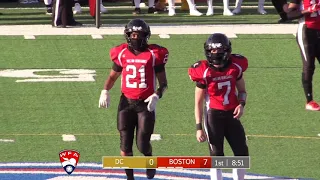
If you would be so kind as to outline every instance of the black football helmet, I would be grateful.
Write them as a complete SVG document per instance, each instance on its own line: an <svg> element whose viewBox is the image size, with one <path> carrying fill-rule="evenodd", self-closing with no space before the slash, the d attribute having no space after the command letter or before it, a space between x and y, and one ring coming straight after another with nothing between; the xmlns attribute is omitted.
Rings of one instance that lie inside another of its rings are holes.
<svg viewBox="0 0 320 180"><path fill-rule="evenodd" d="M140 19L133 19L125 26L124 35L130 48L137 51L144 51L148 46L148 41L151 35L150 27L149 26L144 20ZM138 32L139 34L137 39L132 39L131 37L131 33L134 32Z"/></svg>
<svg viewBox="0 0 320 180"><path fill-rule="evenodd" d="M214 68L214 65L221 65L221 67L225 67L228 64L229 58L230 55L232 50L231 43L229 39L225 34L219 33L215 33L209 36L209 37L204 44L204 47L205 55L209 64L209 66ZM217 49L217 53L212 53L211 51L215 49Z"/></svg>

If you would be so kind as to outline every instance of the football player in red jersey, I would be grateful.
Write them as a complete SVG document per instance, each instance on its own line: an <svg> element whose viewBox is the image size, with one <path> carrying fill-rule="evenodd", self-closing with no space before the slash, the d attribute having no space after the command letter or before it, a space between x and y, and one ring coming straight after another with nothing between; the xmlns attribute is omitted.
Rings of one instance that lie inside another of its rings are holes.
<svg viewBox="0 0 320 180"><path fill-rule="evenodd" d="M245 72L248 66L248 60L243 56L235 54L231 54L232 50L230 41L224 34L218 33L213 33L207 40L204 45L206 60L201 60L192 65L188 70L188 73L192 81L196 81L195 96L195 101L196 137L199 142L203 142L207 139L209 146L210 156L224 156L224 137L226 138L233 151L235 156L249 156L248 147L246 143L246 138L244 129L239 119L243 114L243 110L246 103L247 93L246 95L245 81L243 77L243 72ZM222 180L222 171L219 169L211 169L211 179L217 179ZM234 178L241 180L244 179L245 173L245 169L234 169ZM205 111L203 107L204 100L206 103ZM202 126L203 115L204 117L204 121Z"/></svg>
<svg viewBox="0 0 320 180"><path fill-rule="evenodd" d="M315 59L316 57L320 63L320 0L292 0L288 7L288 14L287 12L288 19L296 19L300 18L297 32L297 36L296 36L302 58L303 67L302 76L302 83L305 95L307 101L305 106L306 110L319 111L320 107L318 103L313 100L313 91L312 84L313 76L315 68Z"/></svg>
<svg viewBox="0 0 320 180"><path fill-rule="evenodd" d="M155 110L157 102L162 96L167 87L167 81L165 67L168 60L168 50L164 47L154 44L147 44L151 34L150 28L146 22L140 19L133 19L125 26L124 35L127 42L110 49L110 57L113 62L113 66L109 76L106 81L100 96L99 105L100 108L108 108L110 101L110 97L109 92L120 75L121 75L121 90L122 94L119 101L117 120L118 131L120 132L120 142L121 156L133 156L132 148L135 128L136 128L136 143L139 151L146 156L152 156L152 148L150 142L150 137L153 132L155 123ZM156 169L147 169L146 173L148 179L152 179L156 173ZM130 180L134 179L133 169L125 169L127 176ZM159 86L156 90L156 78L159 82Z"/></svg>

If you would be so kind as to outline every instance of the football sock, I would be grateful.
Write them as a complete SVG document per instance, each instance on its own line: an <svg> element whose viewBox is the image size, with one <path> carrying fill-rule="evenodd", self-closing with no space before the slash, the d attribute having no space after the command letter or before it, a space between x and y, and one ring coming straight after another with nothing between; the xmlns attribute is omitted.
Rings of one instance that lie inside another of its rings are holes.
<svg viewBox="0 0 320 180"><path fill-rule="evenodd" d="M154 6L155 0L148 0L148 6L149 8L153 8Z"/></svg>
<svg viewBox="0 0 320 180"><path fill-rule="evenodd" d="M233 180L244 180L246 170L244 169L235 169L231 170L233 171Z"/></svg>
<svg viewBox="0 0 320 180"><path fill-rule="evenodd" d="M312 87L312 80L305 80L305 75L306 74L302 73L302 83L304 91L307 101L307 103L308 103L313 100Z"/></svg>
<svg viewBox="0 0 320 180"><path fill-rule="evenodd" d="M135 8L140 8L140 2L142 1L138 0L134 0Z"/></svg>
<svg viewBox="0 0 320 180"><path fill-rule="evenodd" d="M53 0L44 0L44 2L47 7L51 7L52 1Z"/></svg>
<svg viewBox="0 0 320 180"><path fill-rule="evenodd" d="M223 180L222 174L222 170L218 169L210 169L210 174L211 180Z"/></svg>
<svg viewBox="0 0 320 180"><path fill-rule="evenodd" d="M235 9L240 9L242 4L243 0L236 0L235 5Z"/></svg>

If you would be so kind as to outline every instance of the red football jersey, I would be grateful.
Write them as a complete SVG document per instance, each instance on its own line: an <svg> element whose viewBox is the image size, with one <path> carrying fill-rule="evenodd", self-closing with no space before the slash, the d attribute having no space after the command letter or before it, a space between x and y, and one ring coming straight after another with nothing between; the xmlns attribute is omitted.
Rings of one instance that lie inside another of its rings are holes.
<svg viewBox="0 0 320 180"><path fill-rule="evenodd" d="M302 24L306 24L307 28L316 29L320 30L320 10L318 11L310 14L306 14L304 17L300 19L299 23ZM303 1L299 4L301 5L301 10L306 9L307 9L311 6L320 2L320 0L301 0Z"/></svg>
<svg viewBox="0 0 320 180"><path fill-rule="evenodd" d="M218 71L210 68L207 60L203 60L196 62L193 66L189 68L188 72L191 80L205 84L207 88L206 97L206 101L207 107L220 110L231 110L239 105L237 94L236 85L237 78L241 77L243 72L247 69L248 65L248 61L245 57L240 55L232 54L230 58L231 63L229 65L224 71Z"/></svg>
<svg viewBox="0 0 320 180"><path fill-rule="evenodd" d="M128 98L133 99L146 99L156 91L156 84L157 84L154 66L166 64L168 60L168 55L169 53L167 49L158 45L149 45L147 51L141 53L137 55L128 50L128 43L124 43L115 47L110 50L110 56L112 61L118 65L122 67L121 84L121 90L124 95Z"/></svg>

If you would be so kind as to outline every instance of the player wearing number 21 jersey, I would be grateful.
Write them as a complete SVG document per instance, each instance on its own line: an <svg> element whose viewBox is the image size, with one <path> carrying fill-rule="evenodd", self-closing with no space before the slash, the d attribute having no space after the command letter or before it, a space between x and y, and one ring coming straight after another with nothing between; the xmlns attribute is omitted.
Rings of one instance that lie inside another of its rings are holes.
<svg viewBox="0 0 320 180"><path fill-rule="evenodd" d="M109 91L113 86L118 77L121 76L121 90L122 94L119 101L117 120L117 127L120 134L120 152L121 156L133 156L132 148L135 131L136 128L136 143L139 151L146 156L152 156L152 148L150 142L150 137L153 132L155 123L155 110L157 102L162 96L167 87L167 82L165 69L165 65L168 60L168 50L158 45L150 45L147 43L151 34L150 28L145 21L138 19L134 19L126 25L124 32L127 42L115 47L110 50L110 57L113 62L113 66L109 76L105 83L104 89L101 92L99 103L99 108L108 108L110 101ZM146 174L148 179L152 179L156 173L156 169L147 169ZM134 174L132 169L126 169L127 180L134 180ZM156 88L157 80L160 85Z"/></svg>
<svg viewBox="0 0 320 180"><path fill-rule="evenodd" d="M248 156L249 154L244 129L240 121L246 101L246 90L243 75L248 66L248 61L244 56L231 54L231 42L224 34L216 33L210 36L204 44L205 55L207 59L196 62L189 68L188 73L192 81L196 81L195 96L195 101L196 137L199 142L203 142L207 139L209 146L210 156L224 156L224 138L226 138L230 145L235 156ZM219 169L210 169L211 179L222 180L222 171ZM245 173L245 169L234 169L235 178L240 180L244 179ZM206 108L203 108L204 100L206 103Z"/></svg>

